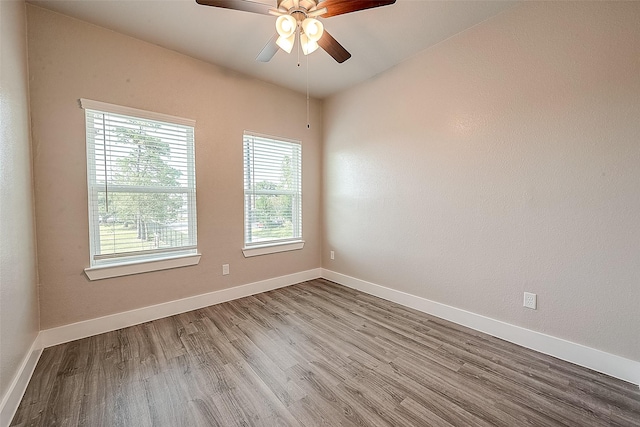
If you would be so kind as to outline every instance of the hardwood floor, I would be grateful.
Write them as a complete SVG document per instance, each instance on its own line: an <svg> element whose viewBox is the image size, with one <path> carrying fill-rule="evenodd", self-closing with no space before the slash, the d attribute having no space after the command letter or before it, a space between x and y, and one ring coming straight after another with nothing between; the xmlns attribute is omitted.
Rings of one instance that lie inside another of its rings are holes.
<svg viewBox="0 0 640 427"><path fill-rule="evenodd" d="M640 392L637 386L546 356L446 321L320 279L48 348L44 351L11 426L455 426L640 426Z"/></svg>

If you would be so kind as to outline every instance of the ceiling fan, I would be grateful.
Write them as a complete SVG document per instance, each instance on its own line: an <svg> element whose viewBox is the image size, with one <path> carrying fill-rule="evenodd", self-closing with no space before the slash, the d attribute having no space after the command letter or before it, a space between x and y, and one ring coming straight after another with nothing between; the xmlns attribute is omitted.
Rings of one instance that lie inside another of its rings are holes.
<svg viewBox="0 0 640 427"><path fill-rule="evenodd" d="M367 9L394 4L396 0L277 0L277 8L272 7L268 4L246 0L195 0L198 4L203 5L243 11L260 14L277 16L276 25L276 33L258 55L256 60L266 62L270 61L279 48L290 54L297 38L304 54L308 55L320 47L335 59L338 63L342 63L351 57L350 53L325 30L323 24L316 17L326 18Z"/></svg>

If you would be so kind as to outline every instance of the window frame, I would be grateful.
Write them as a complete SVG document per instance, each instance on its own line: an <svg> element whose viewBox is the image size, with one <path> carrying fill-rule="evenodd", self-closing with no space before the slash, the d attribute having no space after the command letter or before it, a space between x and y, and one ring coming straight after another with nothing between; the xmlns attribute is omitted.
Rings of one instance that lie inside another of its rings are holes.
<svg viewBox="0 0 640 427"><path fill-rule="evenodd" d="M243 134L243 244L242 250L245 257L250 257L274 253L303 249L305 242L303 238L303 197L302 184L303 176L302 172L303 166L302 141L286 138L273 136L245 130ZM298 175L297 180L298 190L270 190L248 189L247 183L248 167L255 169L255 158L248 159L249 155L246 150L247 138L257 138L272 141L276 143L293 144L298 146L299 153L297 157L297 168ZM252 242L247 241L247 231L249 226L249 205L247 197L253 195L292 195L292 218L293 236L271 240Z"/></svg>
<svg viewBox="0 0 640 427"><path fill-rule="evenodd" d="M197 247L197 222L195 164L195 120L189 119L97 101L82 98L79 105L85 112L87 182L88 198L87 202L89 226L90 267L83 269L90 280L94 280L168 269L199 264L201 255ZM187 145L187 186L172 187L130 186L104 185L98 183L95 168L91 166L95 161L95 143L91 142L89 135L88 110L100 114L115 114L142 121L147 120L188 127L192 128L193 138ZM100 223L95 204L100 188L106 188L111 192L120 193L157 192L184 193L187 199L188 232L190 245L178 247L140 251L100 256Z"/></svg>

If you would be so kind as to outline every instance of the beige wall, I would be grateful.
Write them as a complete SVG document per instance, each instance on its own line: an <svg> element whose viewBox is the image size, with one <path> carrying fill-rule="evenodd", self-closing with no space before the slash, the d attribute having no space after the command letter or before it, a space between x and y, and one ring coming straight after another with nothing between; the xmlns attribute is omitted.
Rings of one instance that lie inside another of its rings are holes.
<svg viewBox="0 0 640 427"><path fill-rule="evenodd" d="M312 111L319 124L307 131L303 96L113 32L28 5L30 67L42 329L318 267L322 253L323 267L640 361L638 330L640 227L636 217L640 207L640 123L640 40L638 3L557 3L526 3L426 51L385 74L327 101L322 134L322 103L313 100ZM196 119L199 244L203 257L199 266L93 282L88 281L82 271L89 263L83 112L76 103L82 97ZM304 250L247 259L242 258L242 191L241 134L244 129L303 140L304 159ZM538 293L539 310L522 309L522 291ZM220 276L222 263L231 263L231 276ZM320 224L321 173L324 221ZM328 260L329 250L336 250L336 260Z"/></svg>
<svg viewBox="0 0 640 427"><path fill-rule="evenodd" d="M310 131L306 129L306 96L251 79L163 48L33 6L28 6L29 54L34 166L42 325L43 329L320 267L320 176L322 116L320 102L312 101L311 112L316 119ZM202 259L198 266L90 282L82 271L89 263L84 116L78 105L78 98L86 98L188 118L196 120L196 151L198 238ZM243 240L243 197L242 134L244 129L303 141L303 236L307 243L303 250L244 259L241 251ZM229 262L231 274L223 277L221 266Z"/></svg>
<svg viewBox="0 0 640 427"><path fill-rule="evenodd" d="M379 77L325 101L324 182L324 231L323 264L325 268L639 361L640 355L640 2L528 2L423 52ZM538 311L522 308L523 291L538 293ZM335 250L336 260L328 259L329 250Z"/></svg>
<svg viewBox="0 0 640 427"><path fill-rule="evenodd" d="M29 107L25 5L23 1L4 1L0 2L0 223L0 402L4 398L13 379L36 337L39 329L34 214L32 184L31 152L29 126Z"/></svg>

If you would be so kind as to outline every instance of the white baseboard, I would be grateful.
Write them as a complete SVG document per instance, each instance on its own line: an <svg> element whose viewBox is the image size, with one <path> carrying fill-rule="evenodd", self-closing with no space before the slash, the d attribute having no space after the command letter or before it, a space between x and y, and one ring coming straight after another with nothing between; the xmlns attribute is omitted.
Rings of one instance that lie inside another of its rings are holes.
<svg viewBox="0 0 640 427"><path fill-rule="evenodd" d="M274 278L177 300L88 320L62 326L41 331L41 343L43 348L123 328L205 307L275 289L287 286L321 277L321 267L288 275Z"/></svg>
<svg viewBox="0 0 640 427"><path fill-rule="evenodd" d="M326 269L322 269L322 277L340 284L423 312L491 335L522 346L611 376L640 386L640 362L628 359L579 344L510 324L403 292L362 280Z"/></svg>
<svg viewBox="0 0 640 427"><path fill-rule="evenodd" d="M42 353L42 348L40 338L40 334L38 334L24 358L16 374L0 404L0 427L7 427L9 426L26 390L27 386Z"/></svg>

